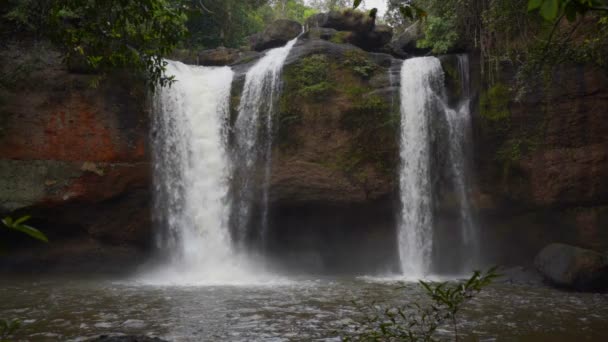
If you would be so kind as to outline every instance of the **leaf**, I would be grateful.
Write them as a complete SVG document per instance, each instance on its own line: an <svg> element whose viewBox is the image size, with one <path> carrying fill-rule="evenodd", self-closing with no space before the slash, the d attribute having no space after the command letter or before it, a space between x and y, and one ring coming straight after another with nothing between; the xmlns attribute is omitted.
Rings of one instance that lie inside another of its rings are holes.
<svg viewBox="0 0 608 342"><path fill-rule="evenodd" d="M410 6L400 6L399 9L402 16L411 20L415 19L414 18L414 15Z"/></svg>
<svg viewBox="0 0 608 342"><path fill-rule="evenodd" d="M572 2L568 2L566 5L564 10L565 12L566 17L569 22L573 22L576 20L577 14L577 10L576 5Z"/></svg>
<svg viewBox="0 0 608 342"><path fill-rule="evenodd" d="M559 0L545 0L542 5L540 11L541 14L545 20L552 21L558 16L559 8Z"/></svg>
<svg viewBox="0 0 608 342"><path fill-rule="evenodd" d="M539 8L541 5L543 1L544 0L529 0L528 5L528 11L532 11Z"/></svg>
<svg viewBox="0 0 608 342"><path fill-rule="evenodd" d="M16 220L15 219L14 225L16 226L21 224L25 222L31 218L31 216L29 215L25 215L27 216L24 216Z"/></svg>
<svg viewBox="0 0 608 342"><path fill-rule="evenodd" d="M12 229L24 233L35 239L48 243L48 238L41 232L37 229L27 225L16 225L10 228Z"/></svg>
<svg viewBox="0 0 608 342"><path fill-rule="evenodd" d="M353 8L355 9L359 7L362 1L363 0L354 0Z"/></svg>
<svg viewBox="0 0 608 342"><path fill-rule="evenodd" d="M13 219L10 217L5 217L2 221L5 226L7 227L11 227L13 224Z"/></svg>

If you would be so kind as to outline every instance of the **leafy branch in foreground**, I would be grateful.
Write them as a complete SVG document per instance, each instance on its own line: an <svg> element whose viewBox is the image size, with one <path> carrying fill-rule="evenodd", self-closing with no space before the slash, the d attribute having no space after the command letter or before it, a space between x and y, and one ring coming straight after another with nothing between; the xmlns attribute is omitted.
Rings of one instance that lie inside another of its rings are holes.
<svg viewBox="0 0 608 342"><path fill-rule="evenodd" d="M466 282L452 283L447 282L439 283L432 283L420 281L420 285L424 290L426 295L432 302L426 306L418 303L409 304L399 307L382 308L378 309L373 305L369 308L376 313L366 317L356 328L354 332L347 334L343 341L371 341L375 342L384 341L403 341L407 342L422 341L435 341L434 336L441 325L449 323L453 326L454 340L458 341L457 315L465 304L493 282L499 276L495 267L483 273L476 271Z"/></svg>
<svg viewBox="0 0 608 342"><path fill-rule="evenodd" d="M22 323L18 320L14 319L15 320L4 320L0 319L0 342L9 342L8 337L14 334L16 330L18 330L21 324Z"/></svg>
<svg viewBox="0 0 608 342"><path fill-rule="evenodd" d="M10 217L5 217L2 221L3 225L8 229L20 232L40 241L48 242L48 238L42 232L35 228L25 224L24 223L32 217L28 216L25 216L18 219L14 220Z"/></svg>
<svg viewBox="0 0 608 342"><path fill-rule="evenodd" d="M32 217L29 216L24 216L15 220L11 217L6 217L1 220L3 226L10 230L21 232L33 238L46 243L48 242L48 238L42 232L35 228L24 224L27 221ZM18 319L8 320L0 319L0 342L8 341L9 336L13 335L20 327L21 323Z"/></svg>

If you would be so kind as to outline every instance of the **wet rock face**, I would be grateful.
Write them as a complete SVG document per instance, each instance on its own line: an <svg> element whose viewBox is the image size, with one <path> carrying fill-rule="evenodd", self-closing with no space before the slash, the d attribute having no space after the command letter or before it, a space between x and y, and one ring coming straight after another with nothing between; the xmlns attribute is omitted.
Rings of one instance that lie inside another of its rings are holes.
<svg viewBox="0 0 608 342"><path fill-rule="evenodd" d="M258 51L279 47L284 45L289 41L297 37L302 31L302 25L295 21L280 19L282 20L277 20L271 24L261 33L251 37L250 42L253 50Z"/></svg>
<svg viewBox="0 0 608 342"><path fill-rule="evenodd" d="M32 224L45 233L53 243L45 247L45 252L20 257L34 262L46 252L45 265L49 266L59 246L75 254L65 255L64 259L77 258L84 249L76 247L87 243L121 245L130 253L126 260L146 249L151 235L149 201L150 167L147 149L148 127L148 115L143 102L146 91L142 84L125 77L111 78L97 88L89 87L93 76L69 73L51 47L22 45L12 45L0 55L5 69L10 68L30 70L19 75L21 81L2 89L0 128L0 213L5 214L18 210L14 217L24 213L33 215ZM67 238L72 242L72 248L63 243Z"/></svg>
<svg viewBox="0 0 608 342"><path fill-rule="evenodd" d="M223 47L219 47L219 48L208 50L201 51L198 55L198 64L205 66L222 66L229 65L235 62L241 56L241 52L237 49L232 49Z"/></svg>
<svg viewBox="0 0 608 342"><path fill-rule="evenodd" d="M277 106L270 186L270 220L268 250L288 269L300 266L311 272L349 272L386 270L396 258L395 223L397 179L399 110L395 98L398 94L398 83L391 84L389 73L393 60L389 55L370 53L349 44L339 44L315 38L301 38L291 52L283 69L283 90Z"/></svg>
<svg viewBox="0 0 608 342"><path fill-rule="evenodd" d="M608 289L608 256L589 250L563 244L551 244L544 248L537 256L535 260L535 265L539 272L551 283L555 285L572 289L585 291L592 290L604 291Z"/></svg>
<svg viewBox="0 0 608 342"><path fill-rule="evenodd" d="M520 102L513 101L515 95L511 90L517 70L507 70L501 77L501 82L481 90L479 97L479 111L475 117L475 170L479 184L472 197L481 215L481 224L485 231L489 254L498 253L500 262L524 262L523 258L530 260L545 246L552 242L562 242L600 251L608 250L608 134L608 121L605 116L608 111L608 79L602 71L581 65L561 67L553 76L555 80L547 86L534 87ZM521 246L516 256L511 254L507 246Z"/></svg>

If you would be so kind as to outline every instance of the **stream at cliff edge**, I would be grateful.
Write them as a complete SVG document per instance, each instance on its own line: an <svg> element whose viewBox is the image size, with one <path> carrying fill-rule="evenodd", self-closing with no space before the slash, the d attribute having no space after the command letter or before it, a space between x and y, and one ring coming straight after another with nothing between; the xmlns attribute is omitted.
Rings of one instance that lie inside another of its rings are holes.
<svg viewBox="0 0 608 342"><path fill-rule="evenodd" d="M234 286L152 286L129 282L58 280L6 279L0 280L0 318L21 318L23 325L16 337L20 340L34 341L81 340L105 334L131 334L156 336L173 341L340 341L336 333L351 322L350 318L357 317L358 308L351 300L370 303L374 301L393 303L421 300L423 295L417 283L409 283L405 288L397 289L400 283L363 278L335 278L331 279L279 281L270 284ZM563 292L551 289L509 285L493 285L468 304L461 316L460 329L469 340L490 341L605 341L608 334L608 295Z"/></svg>

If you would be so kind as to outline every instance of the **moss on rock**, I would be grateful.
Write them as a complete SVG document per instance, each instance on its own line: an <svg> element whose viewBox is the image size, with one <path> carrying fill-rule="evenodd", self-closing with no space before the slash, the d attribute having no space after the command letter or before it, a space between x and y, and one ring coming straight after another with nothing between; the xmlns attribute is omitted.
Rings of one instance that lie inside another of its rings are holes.
<svg viewBox="0 0 608 342"><path fill-rule="evenodd" d="M508 120L510 116L509 104L512 97L511 91L505 84L497 83L489 88L481 94L480 101L480 114L486 119L494 122Z"/></svg>

